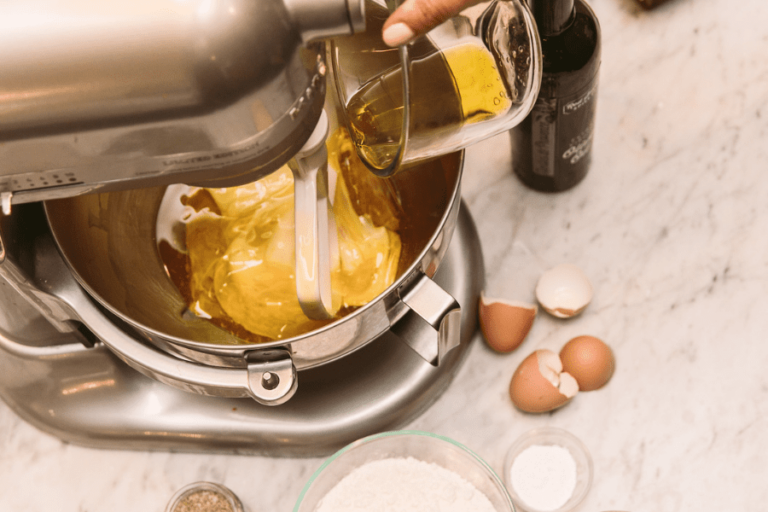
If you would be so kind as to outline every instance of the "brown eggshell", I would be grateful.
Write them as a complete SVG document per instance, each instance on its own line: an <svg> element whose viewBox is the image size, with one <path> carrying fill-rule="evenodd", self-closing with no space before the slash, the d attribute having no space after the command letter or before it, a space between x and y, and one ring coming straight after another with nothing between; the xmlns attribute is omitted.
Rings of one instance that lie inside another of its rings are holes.
<svg viewBox="0 0 768 512"><path fill-rule="evenodd" d="M614 373L615 361L612 350L601 340L592 336L579 336L571 340L561 349L560 356L564 370L571 374L577 381L581 391L589 391L601 388L608 382Z"/></svg>
<svg viewBox="0 0 768 512"><path fill-rule="evenodd" d="M537 350L524 359L513 375L510 385L509 391L512 401L517 408L525 412L538 413L551 411L566 404L578 391L578 384L568 373L562 372L562 365L557 354L549 350Z"/></svg>
<svg viewBox="0 0 768 512"><path fill-rule="evenodd" d="M538 306L519 302L512 302L499 299L490 299L481 294L478 311L481 330L485 339L490 347L499 352L505 353L513 351L524 341L532 326L538 310Z"/></svg>

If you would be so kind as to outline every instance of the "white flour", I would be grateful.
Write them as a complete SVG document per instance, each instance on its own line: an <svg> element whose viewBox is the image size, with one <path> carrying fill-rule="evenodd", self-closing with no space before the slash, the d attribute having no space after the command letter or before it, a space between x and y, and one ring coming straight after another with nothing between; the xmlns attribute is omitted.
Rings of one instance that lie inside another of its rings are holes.
<svg viewBox="0 0 768 512"><path fill-rule="evenodd" d="M511 467L511 480L513 489L526 504L540 511L550 511L555 510L565 504L571 497L575 488L577 474L576 463L573 457L566 448L559 446L532 445L521 452L515 459Z"/></svg>
<svg viewBox="0 0 768 512"><path fill-rule="evenodd" d="M315 512L350 512L354 511L377 512L496 512L489 499L470 483L457 474L438 465L417 460L409 457L384 459L368 463L353 470L323 497Z"/></svg>

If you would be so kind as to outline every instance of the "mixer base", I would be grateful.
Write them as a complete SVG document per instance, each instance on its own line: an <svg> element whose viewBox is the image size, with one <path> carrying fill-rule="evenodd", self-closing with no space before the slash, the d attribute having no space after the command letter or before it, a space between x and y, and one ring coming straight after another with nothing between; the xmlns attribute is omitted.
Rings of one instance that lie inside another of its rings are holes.
<svg viewBox="0 0 768 512"><path fill-rule="evenodd" d="M275 407L262 406L250 399L230 399L201 396L176 389L141 375L116 358L106 347L100 346L60 356L33 357L17 349L9 351L0 343L0 396L20 416L40 429L74 444L97 448L205 452L249 453L273 456L324 456L361 437L377 432L399 428L423 413L447 387L464 359L476 329L477 303L484 279L483 261L478 236L466 206L462 204L455 232L447 253L434 279L462 305L461 345L452 351L438 367L430 366L392 333L387 333L358 351L335 362L299 373L299 390L288 403ZM16 334L6 325L0 325L4 339L12 339L16 347L35 337L29 333L46 320L40 318ZM0 286L0 302L18 301L8 286ZM8 324L9 320L0 316L0 324Z"/></svg>

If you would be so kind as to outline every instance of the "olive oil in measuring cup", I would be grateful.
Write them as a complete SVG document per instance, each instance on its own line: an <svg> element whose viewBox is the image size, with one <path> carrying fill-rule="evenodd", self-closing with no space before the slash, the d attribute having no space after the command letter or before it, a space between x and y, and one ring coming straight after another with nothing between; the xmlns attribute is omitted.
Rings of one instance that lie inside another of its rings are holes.
<svg viewBox="0 0 768 512"><path fill-rule="evenodd" d="M409 47L411 58L410 91L411 122L408 140L408 151L431 157L445 153L446 144L456 146L466 135L468 126L506 113L512 105L512 101L501 77L493 55L476 37L459 38L452 46L438 50L428 38L423 38ZM398 66L366 82L349 100L346 108L351 133L361 155L376 167L385 167L394 157L398 149L402 129L403 107L402 70Z"/></svg>
<svg viewBox="0 0 768 512"><path fill-rule="evenodd" d="M333 78L340 106L339 113L349 129L357 152L370 170L379 176L389 176L420 162L460 150L478 141L507 131L525 118L534 104L541 80L541 49L535 23L526 3L520 0L497 0L472 12L468 10L438 26L427 34L398 49L387 47L381 39L381 29L389 14L386 8L373 1L366 4L366 32L349 37L337 38L331 42ZM403 92L403 68L408 70L408 95ZM407 129L403 130L403 119L408 121ZM409 99L404 107L404 97Z"/></svg>

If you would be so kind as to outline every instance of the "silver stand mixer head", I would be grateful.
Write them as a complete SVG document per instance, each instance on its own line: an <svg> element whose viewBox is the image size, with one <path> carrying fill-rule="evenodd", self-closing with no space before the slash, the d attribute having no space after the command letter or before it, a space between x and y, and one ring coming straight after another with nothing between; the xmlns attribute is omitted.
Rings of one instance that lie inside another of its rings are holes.
<svg viewBox="0 0 768 512"><path fill-rule="evenodd" d="M11 205L107 191L182 183L213 187L227 187L255 181L281 167L300 150L314 129L325 101L325 39L361 31L365 25L363 0L230 0L226 2L159 0L129 0L62 2L30 0L19 3L0 3L0 68L3 74L0 101L0 196L4 211Z"/></svg>

